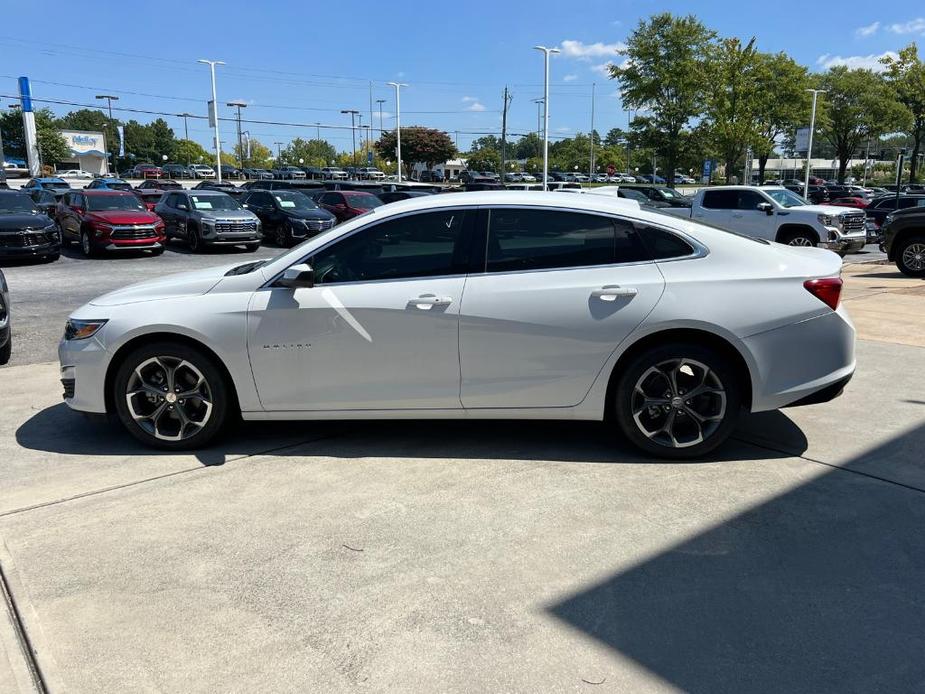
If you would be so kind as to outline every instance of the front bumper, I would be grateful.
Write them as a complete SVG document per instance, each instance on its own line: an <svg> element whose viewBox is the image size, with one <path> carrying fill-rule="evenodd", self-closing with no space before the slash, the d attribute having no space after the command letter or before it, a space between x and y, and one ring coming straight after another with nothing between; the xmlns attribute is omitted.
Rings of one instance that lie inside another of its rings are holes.
<svg viewBox="0 0 925 694"><path fill-rule="evenodd" d="M63 399L70 408L78 411L105 415L106 409L104 386L110 356L96 334L92 337L84 340L60 340L58 350L60 369L60 377L64 390Z"/></svg>
<svg viewBox="0 0 925 694"><path fill-rule="evenodd" d="M60 253L60 241L54 241L41 244L36 244L25 246L0 246L0 258L16 258L43 257Z"/></svg>
<svg viewBox="0 0 925 694"><path fill-rule="evenodd" d="M813 318L745 338L743 341L752 358L752 411L756 412L809 403L812 396L834 388L838 392L855 371L855 330L843 306L834 312L830 311Z"/></svg>

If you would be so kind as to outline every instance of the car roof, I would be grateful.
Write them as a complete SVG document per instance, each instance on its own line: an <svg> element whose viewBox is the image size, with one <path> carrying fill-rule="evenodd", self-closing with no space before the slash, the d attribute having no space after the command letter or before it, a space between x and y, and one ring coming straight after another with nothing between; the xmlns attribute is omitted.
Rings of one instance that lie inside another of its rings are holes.
<svg viewBox="0 0 925 694"><path fill-rule="evenodd" d="M105 189L83 189L82 191L78 191L90 196L123 196L132 195L132 193L128 191Z"/></svg>
<svg viewBox="0 0 925 694"><path fill-rule="evenodd" d="M32 180L39 182L66 182L62 178L58 177L37 177Z"/></svg>
<svg viewBox="0 0 925 694"><path fill-rule="evenodd" d="M174 190L169 192L178 193L182 192L198 196L228 196L228 194L223 191L209 188L205 188L201 189L185 189L181 191Z"/></svg>
<svg viewBox="0 0 925 694"><path fill-rule="evenodd" d="M4 189L0 189L0 195L20 195L24 197L29 197L29 194L23 191L19 190L10 189L8 190Z"/></svg>

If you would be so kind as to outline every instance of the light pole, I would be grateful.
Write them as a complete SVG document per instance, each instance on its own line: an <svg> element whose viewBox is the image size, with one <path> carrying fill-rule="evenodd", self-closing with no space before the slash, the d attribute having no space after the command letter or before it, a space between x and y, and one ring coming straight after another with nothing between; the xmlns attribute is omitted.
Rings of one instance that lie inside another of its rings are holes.
<svg viewBox="0 0 925 694"><path fill-rule="evenodd" d="M382 106L386 99L377 99L376 102L378 104L379 118L379 133L381 138L383 130L383 115Z"/></svg>
<svg viewBox="0 0 925 694"><path fill-rule="evenodd" d="M356 156L356 144L355 137L356 133L355 124L355 116L360 112L356 110L347 109L345 110L341 110L341 114L351 114L351 130L352 138L353 156L354 178L356 174L356 167L357 163Z"/></svg>
<svg viewBox="0 0 925 694"><path fill-rule="evenodd" d="M402 169L400 119L400 88L409 86L407 84L395 82L389 82L388 85L395 87L396 101L396 145L397 167L397 181L400 183L402 179Z"/></svg>
<svg viewBox="0 0 925 694"><path fill-rule="evenodd" d="M212 95L210 119L212 120L214 131L214 144L216 156L216 181L220 184L222 180L221 165L221 146L218 121L216 88L215 69L216 65L225 65L224 61L215 61L204 59L200 59L196 62L209 65L211 78L211 89Z"/></svg>
<svg viewBox="0 0 925 694"><path fill-rule="evenodd" d="M593 177L594 169L594 126L595 104L595 83L592 83L591 98L591 108L590 145L590 154L589 177L589 186Z"/></svg>
<svg viewBox="0 0 925 694"><path fill-rule="evenodd" d="M560 49L541 46L534 46L534 49L544 52L544 116L543 139L543 178L542 183L544 191L548 190L548 151L549 97L549 65L550 55L554 53L559 53Z"/></svg>
<svg viewBox="0 0 925 694"><path fill-rule="evenodd" d="M239 152L239 160L242 169L245 168L244 154L241 125L241 109L247 107L248 103L240 99L225 103L228 106L237 108L237 129Z"/></svg>
<svg viewBox="0 0 925 694"><path fill-rule="evenodd" d="M188 128L188 123L187 119L193 115L188 113L187 113L178 114L184 119L184 131L185 139L189 141Z"/></svg>
<svg viewBox="0 0 925 694"><path fill-rule="evenodd" d="M542 131L541 116L542 118L541 109L541 105L544 105L544 99L542 98L532 99L532 102L537 104L537 127L536 131L538 146L537 156L541 156L541 152L539 150L539 143Z"/></svg>
<svg viewBox="0 0 925 694"><path fill-rule="evenodd" d="M811 121L808 140L807 160L806 167L804 185L804 198L808 199L808 191L811 168L812 149L814 130L817 101L818 94L826 92L828 90L814 89L805 89L813 95L812 100Z"/></svg>
<svg viewBox="0 0 925 694"><path fill-rule="evenodd" d="M277 156L278 161L277 166L281 166L282 162L281 155L281 148L282 142L275 142L273 143L277 146L278 158Z"/></svg>
<svg viewBox="0 0 925 694"><path fill-rule="evenodd" d="M108 103L108 111L110 126L115 131L115 126L112 113L112 101L118 101L120 97L112 95L96 95L95 98L99 100L106 99ZM111 152L112 167L115 169L115 152ZM114 142L110 144L110 149L114 149L112 145L118 144Z"/></svg>
<svg viewBox="0 0 925 694"><path fill-rule="evenodd" d="M316 139L320 141L320 122L316 122Z"/></svg>

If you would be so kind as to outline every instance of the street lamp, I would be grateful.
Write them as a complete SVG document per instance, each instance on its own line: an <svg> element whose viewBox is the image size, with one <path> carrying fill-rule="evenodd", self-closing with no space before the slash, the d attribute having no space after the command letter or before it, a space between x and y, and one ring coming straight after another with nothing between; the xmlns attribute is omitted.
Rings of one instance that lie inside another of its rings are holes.
<svg viewBox="0 0 925 694"><path fill-rule="evenodd" d="M541 51L544 55L544 116L543 139L543 179L542 183L544 191L548 189L547 185L548 171L548 137L549 109L548 105L549 99L549 63L550 55L554 53L559 53L560 49L541 46L534 46L534 49Z"/></svg>
<svg viewBox="0 0 925 694"><path fill-rule="evenodd" d="M221 163L221 146L218 121L215 70L216 65L225 65L224 61L215 61L204 59L200 59L196 62L209 65L211 77L211 88L212 96L210 117L214 130L214 144L216 155L216 181L220 184L222 180Z"/></svg>
<svg viewBox="0 0 925 694"><path fill-rule="evenodd" d="M282 161L281 156L281 148L282 142L275 142L273 143L277 146L278 158L277 156L278 162L278 166L281 165Z"/></svg>
<svg viewBox="0 0 925 694"><path fill-rule="evenodd" d="M189 141L188 128L188 123L187 119L190 117L193 117L192 114L187 113L178 114L184 119L184 129L185 139Z"/></svg>
<svg viewBox="0 0 925 694"><path fill-rule="evenodd" d="M241 125L241 109L247 107L247 102L240 100L234 100L226 103L226 106L237 108L237 129L239 152L239 160L241 165L241 169L245 168L246 164L244 160L244 154Z"/></svg>
<svg viewBox="0 0 925 694"><path fill-rule="evenodd" d="M385 101L385 99L377 99L376 102L378 104L379 118L379 124L380 138L383 131L383 116L382 105Z"/></svg>
<svg viewBox="0 0 925 694"><path fill-rule="evenodd" d="M807 161L806 166L804 186L804 198L808 198L808 191L811 168L812 149L814 130L817 101L818 94L822 93L826 93L827 90L817 89L805 89L813 94L812 101L811 122L808 140Z"/></svg>
<svg viewBox="0 0 925 694"><path fill-rule="evenodd" d="M351 128L353 148L353 156L354 178L356 174L356 167L357 163L356 158L356 147L355 136L356 132L355 127L355 117L360 111L349 109L341 110L341 114L351 114Z"/></svg>
<svg viewBox="0 0 925 694"><path fill-rule="evenodd" d="M108 110L110 125L114 130L115 128L112 112L112 101L118 101L120 97L112 95L96 95L95 98L99 100L106 99L108 103ZM114 170L115 168L115 156L114 152L109 152L112 156L112 164ZM109 150L111 150L116 143L112 142Z"/></svg>
<svg viewBox="0 0 925 694"><path fill-rule="evenodd" d="M388 82L388 85L395 87L396 101L396 145L397 167L397 181L401 183L402 177L401 139L400 124L400 88L409 86L407 84L395 82Z"/></svg>

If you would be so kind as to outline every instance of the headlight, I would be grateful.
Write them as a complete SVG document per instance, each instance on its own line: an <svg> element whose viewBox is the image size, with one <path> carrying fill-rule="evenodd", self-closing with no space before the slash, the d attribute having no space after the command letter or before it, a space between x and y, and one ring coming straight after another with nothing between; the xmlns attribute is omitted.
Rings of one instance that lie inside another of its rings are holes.
<svg viewBox="0 0 925 694"><path fill-rule="evenodd" d="M65 340L77 340L86 339L93 336L106 324L107 320L84 320L68 319L65 328Z"/></svg>
<svg viewBox="0 0 925 694"><path fill-rule="evenodd" d="M894 213L890 212L892 213L887 214L885 218L883 223L886 224L890 223L894 218Z"/></svg>
<svg viewBox="0 0 925 694"><path fill-rule="evenodd" d="M826 214L818 214L817 218L820 223L825 226L833 226L833 216Z"/></svg>
<svg viewBox="0 0 925 694"><path fill-rule="evenodd" d="M43 228L44 233L45 232L53 232L57 231L57 228L55 224L51 224Z"/></svg>

